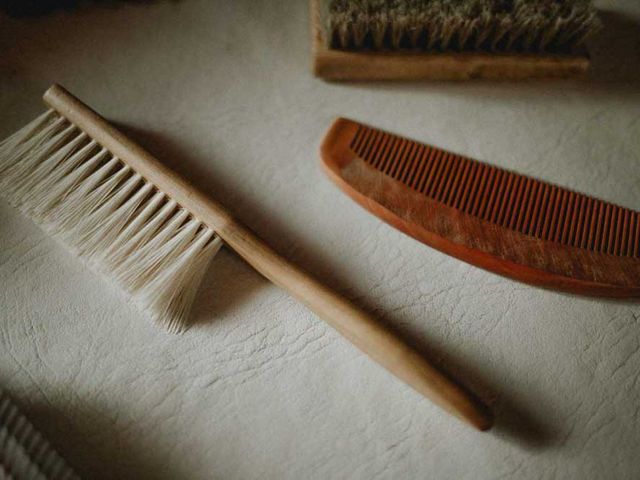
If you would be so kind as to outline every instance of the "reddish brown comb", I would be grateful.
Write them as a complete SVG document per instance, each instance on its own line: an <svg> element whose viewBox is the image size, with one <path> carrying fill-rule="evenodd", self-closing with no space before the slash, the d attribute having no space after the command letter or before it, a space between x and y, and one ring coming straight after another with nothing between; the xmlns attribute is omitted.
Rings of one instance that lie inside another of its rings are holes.
<svg viewBox="0 0 640 480"><path fill-rule="evenodd" d="M372 128L346 119L338 119L327 133L321 148L322 160L328 174L348 195L377 216L424 243L472 264L532 284L584 294L617 297L640 297L640 213L575 192Z"/></svg>

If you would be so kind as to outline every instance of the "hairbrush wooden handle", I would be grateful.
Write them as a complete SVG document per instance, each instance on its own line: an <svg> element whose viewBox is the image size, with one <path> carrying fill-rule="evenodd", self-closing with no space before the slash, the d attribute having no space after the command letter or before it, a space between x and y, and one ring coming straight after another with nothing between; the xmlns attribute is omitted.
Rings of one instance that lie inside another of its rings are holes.
<svg viewBox="0 0 640 480"><path fill-rule="evenodd" d="M219 233L225 242L257 270L274 283L286 290L305 305L357 347L389 371L441 407L477 428L481 430L488 430L492 424L492 417L487 407L476 398L444 375L413 349L377 322L368 314L344 297L280 256L244 226L236 224Z"/></svg>
<svg viewBox="0 0 640 480"><path fill-rule="evenodd" d="M44 95L44 102L81 129L190 212L198 219L214 230L228 245L257 270L274 283L286 290L303 303L367 355L419 392L452 414L481 430L491 428L492 417L487 407L470 393L444 375L424 358L394 335L375 321L372 317L345 298L283 258L261 240L249 229L237 221L219 204L181 178L113 127L105 120L61 87L54 84Z"/></svg>

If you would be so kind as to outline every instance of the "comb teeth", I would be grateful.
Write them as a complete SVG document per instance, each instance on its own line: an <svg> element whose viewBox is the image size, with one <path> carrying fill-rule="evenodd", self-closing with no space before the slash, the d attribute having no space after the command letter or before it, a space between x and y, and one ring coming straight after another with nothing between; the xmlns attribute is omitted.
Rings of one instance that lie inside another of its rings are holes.
<svg viewBox="0 0 640 480"><path fill-rule="evenodd" d="M372 167L428 197L470 215L535 238L615 256L640 257L640 213L527 177L517 174L375 129L360 125L350 143L350 149Z"/></svg>

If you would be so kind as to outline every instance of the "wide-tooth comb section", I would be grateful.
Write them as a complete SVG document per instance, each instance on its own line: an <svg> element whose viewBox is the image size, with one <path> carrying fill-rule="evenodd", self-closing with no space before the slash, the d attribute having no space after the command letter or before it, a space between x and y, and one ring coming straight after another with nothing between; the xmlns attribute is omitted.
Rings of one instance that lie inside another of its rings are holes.
<svg viewBox="0 0 640 480"><path fill-rule="evenodd" d="M104 273L129 294L141 309L147 311L152 318L172 331L185 329L190 308L200 280L210 261L222 244L215 233L116 157L58 114L49 111L0 144L0 194L74 251L92 267Z"/></svg>
<svg viewBox="0 0 640 480"><path fill-rule="evenodd" d="M359 125L349 144L350 149L372 167L427 197L468 214L535 238L610 255L640 257L639 241L638 213L571 191L501 169L372 128Z"/></svg>

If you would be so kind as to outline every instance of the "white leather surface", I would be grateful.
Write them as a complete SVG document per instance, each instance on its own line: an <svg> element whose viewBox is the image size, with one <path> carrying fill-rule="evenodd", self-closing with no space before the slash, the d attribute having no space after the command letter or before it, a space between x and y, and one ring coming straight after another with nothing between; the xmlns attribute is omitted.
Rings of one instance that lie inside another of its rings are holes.
<svg viewBox="0 0 640 480"><path fill-rule="evenodd" d="M372 363L306 310L226 250L216 258L197 301L193 328L183 336L171 336L152 326L124 300L24 218L0 201L0 382L78 472L88 478L452 478L638 478L640 433L640 304L582 298L525 286L461 263L408 238L362 210L328 181L318 167L317 146L333 116L344 115L634 208L640 208L640 8L635 0L601 2L608 30L593 44L594 78L590 81L513 84L327 84L310 76L306 2L182 0L104 8L23 21L0 19L0 137L12 132L43 109L39 95L54 81L65 85L158 156L224 202L280 251L321 277L396 328L493 403L499 423L491 433L479 434L443 413Z"/></svg>

